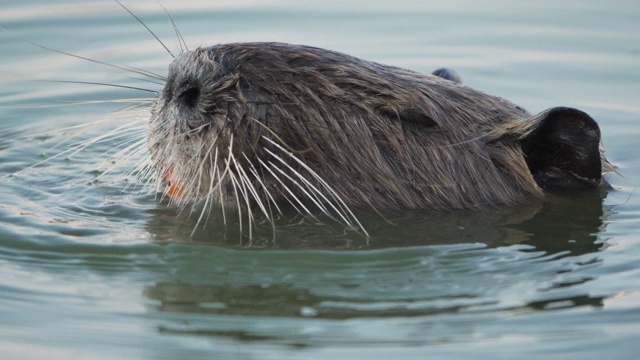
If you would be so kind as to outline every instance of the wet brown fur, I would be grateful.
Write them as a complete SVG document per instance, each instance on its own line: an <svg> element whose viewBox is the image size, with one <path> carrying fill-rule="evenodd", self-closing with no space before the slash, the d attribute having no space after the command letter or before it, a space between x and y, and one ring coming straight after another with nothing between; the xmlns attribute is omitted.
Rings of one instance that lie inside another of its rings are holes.
<svg viewBox="0 0 640 360"><path fill-rule="evenodd" d="M317 173L349 207L373 207L377 209L421 209L436 212L516 204L544 196L544 191L534 178L522 148L522 141L537 129L545 114L534 116L508 101L435 76L358 59L344 54L318 48L277 43L241 43L201 48L179 55L172 64L164 91L151 110L149 141L153 164L162 178L170 171L185 191L177 203L202 198L231 207L255 206L258 201L271 206L283 201L296 205L295 196L306 201L310 197L301 189L312 185L294 185L300 180L274 153L323 193L328 188L285 152L290 153ZM277 180L264 164L288 173L293 180L283 175ZM255 188L237 178L244 175ZM279 149L272 141L287 150Z"/></svg>

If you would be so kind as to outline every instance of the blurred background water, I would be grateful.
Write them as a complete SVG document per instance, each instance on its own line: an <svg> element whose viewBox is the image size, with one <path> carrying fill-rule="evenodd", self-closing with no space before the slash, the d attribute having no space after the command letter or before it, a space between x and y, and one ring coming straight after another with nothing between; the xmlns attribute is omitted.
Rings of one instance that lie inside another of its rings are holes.
<svg viewBox="0 0 640 360"><path fill-rule="evenodd" d="M3 359L42 358L227 358L231 359L484 358L633 359L640 353L640 226L640 195L635 191L639 183L640 7L636 1L446 1L190 1L162 0L191 47L236 41L280 41L325 47L370 60L426 72L444 66L457 69L466 85L507 98L534 113L559 104L581 108L599 121L608 155L623 176L607 176L613 188L531 207L433 217L413 212L395 216L390 224L371 214L359 214L372 238L299 219L282 220L275 241L268 226L250 241L216 223L190 237L196 220L177 213L119 170L104 177L96 162L115 144L97 143L72 156L53 157L74 143L136 120L143 124L145 113L117 112L127 105L113 100L149 96L132 90L51 81L104 82L158 89L162 86L131 78L129 73L32 46L24 38L51 48L115 64L124 64L164 74L172 57L115 1L30 0L0 4L0 53L0 351ZM153 0L124 1L175 52L179 51L175 35L161 7Z"/></svg>

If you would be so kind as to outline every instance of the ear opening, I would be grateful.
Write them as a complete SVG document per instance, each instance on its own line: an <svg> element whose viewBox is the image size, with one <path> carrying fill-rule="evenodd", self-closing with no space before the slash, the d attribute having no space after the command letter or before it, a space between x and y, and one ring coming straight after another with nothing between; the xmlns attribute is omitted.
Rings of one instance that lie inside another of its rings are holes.
<svg viewBox="0 0 640 360"><path fill-rule="evenodd" d="M528 166L535 180L542 189L549 191L562 191L597 187L600 183L602 178L602 162L600 150L600 131L596 122L587 114L577 109L562 107L556 107L534 116L532 121L537 122L532 131L521 140L522 149Z"/></svg>

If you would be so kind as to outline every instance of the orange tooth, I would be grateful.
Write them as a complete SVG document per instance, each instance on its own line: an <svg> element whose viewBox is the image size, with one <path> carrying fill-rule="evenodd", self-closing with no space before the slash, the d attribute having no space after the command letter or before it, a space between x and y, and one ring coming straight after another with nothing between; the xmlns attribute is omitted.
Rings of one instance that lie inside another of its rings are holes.
<svg viewBox="0 0 640 360"><path fill-rule="evenodd" d="M169 197L173 198L180 198L184 195L184 190L181 184L177 179L173 178L172 169L170 168L167 172L167 174L165 179L167 188L166 192Z"/></svg>

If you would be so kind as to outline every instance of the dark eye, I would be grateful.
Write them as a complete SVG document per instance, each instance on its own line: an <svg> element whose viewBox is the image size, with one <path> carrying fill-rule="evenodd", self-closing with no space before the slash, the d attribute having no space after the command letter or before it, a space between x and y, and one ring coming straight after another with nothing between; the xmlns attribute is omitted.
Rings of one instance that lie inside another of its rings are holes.
<svg viewBox="0 0 640 360"><path fill-rule="evenodd" d="M196 107L197 104L199 99L200 93L200 89L197 87L191 87L179 94L179 101L189 107Z"/></svg>

